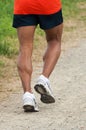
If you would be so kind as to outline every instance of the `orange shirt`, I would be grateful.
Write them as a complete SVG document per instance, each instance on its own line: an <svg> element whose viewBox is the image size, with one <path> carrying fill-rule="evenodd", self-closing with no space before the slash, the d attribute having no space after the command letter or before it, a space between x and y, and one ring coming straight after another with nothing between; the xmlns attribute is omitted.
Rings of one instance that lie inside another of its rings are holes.
<svg viewBox="0 0 86 130"><path fill-rule="evenodd" d="M61 1L59 0L14 0L14 14L42 14L47 15L48 14L52 14L59 11L61 8Z"/></svg>

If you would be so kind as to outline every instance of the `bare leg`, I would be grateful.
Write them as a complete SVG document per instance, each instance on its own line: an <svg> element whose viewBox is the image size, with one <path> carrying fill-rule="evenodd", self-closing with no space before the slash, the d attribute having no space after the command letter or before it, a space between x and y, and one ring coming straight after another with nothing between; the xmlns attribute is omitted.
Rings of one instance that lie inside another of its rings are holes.
<svg viewBox="0 0 86 130"><path fill-rule="evenodd" d="M42 74L46 77L48 78L53 70L56 64L61 52L61 41L63 26L63 24L60 25L55 27L51 29L45 30L46 35L46 39L48 43L48 45L47 49L43 58L44 62L44 65Z"/></svg>
<svg viewBox="0 0 86 130"><path fill-rule="evenodd" d="M18 69L18 70L22 83L24 91L24 92L29 91L27 92L32 92L31 87L31 82L32 66L32 61L31 61L33 46L33 40L35 28L35 26L28 26L24 27L21 27L17 29L18 35L20 46L20 50L18 60L18 65L17 63Z"/></svg>

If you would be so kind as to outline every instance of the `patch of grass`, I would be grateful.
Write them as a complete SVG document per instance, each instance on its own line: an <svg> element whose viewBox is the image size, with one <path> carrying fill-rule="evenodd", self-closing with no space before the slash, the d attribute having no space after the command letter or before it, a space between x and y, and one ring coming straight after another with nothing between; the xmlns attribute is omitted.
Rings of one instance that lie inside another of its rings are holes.
<svg viewBox="0 0 86 130"><path fill-rule="evenodd" d="M5 62L0 59L0 77L4 76L3 75L3 69L5 66Z"/></svg>
<svg viewBox="0 0 86 130"><path fill-rule="evenodd" d="M78 4L82 2L82 3L86 4L86 0L62 0L63 8L63 14L65 19L72 18L76 18L78 15L83 9L79 8Z"/></svg>
<svg viewBox="0 0 86 130"><path fill-rule="evenodd" d="M0 55L4 55L10 58L14 55L18 53L18 48L17 50L16 46L12 45L14 44L8 41L4 40L4 41L0 43Z"/></svg>
<svg viewBox="0 0 86 130"><path fill-rule="evenodd" d="M16 37L16 32L12 27L12 21L13 13L12 15L13 11L13 1L11 0L3 0L5 1L1 0L0 1L0 55L3 55L11 57L14 53L15 56L16 53L15 46L10 45L12 44L8 39L9 36L12 40L13 39Z"/></svg>
<svg viewBox="0 0 86 130"><path fill-rule="evenodd" d="M40 28L38 25L35 33L36 33L36 35L44 36L44 31L41 29Z"/></svg>
<svg viewBox="0 0 86 130"><path fill-rule="evenodd" d="M0 61L0 67L4 67L5 66L5 62L1 60Z"/></svg>
<svg viewBox="0 0 86 130"><path fill-rule="evenodd" d="M3 0L5 1L1 0L0 1L0 40L4 40L2 39L5 38L7 36L13 37L15 35L15 31L12 27L12 20L13 14L12 16L13 8L12 9L13 5L12 7L13 3L11 0Z"/></svg>

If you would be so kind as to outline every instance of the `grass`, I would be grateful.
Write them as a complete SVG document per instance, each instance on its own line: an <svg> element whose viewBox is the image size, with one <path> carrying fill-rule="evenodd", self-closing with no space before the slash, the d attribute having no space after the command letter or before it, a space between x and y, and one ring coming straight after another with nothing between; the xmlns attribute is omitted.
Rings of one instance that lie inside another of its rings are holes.
<svg viewBox="0 0 86 130"><path fill-rule="evenodd" d="M0 61L0 77L4 76L2 74L3 72L2 71L5 66L5 62L1 60Z"/></svg>
<svg viewBox="0 0 86 130"><path fill-rule="evenodd" d="M13 43L17 37L16 34L16 30L12 28L12 24L13 12L13 1L11 0L0 0L0 55L9 56L7 57L12 57L12 56L17 54L18 50L18 44L17 46L18 41L14 42L16 43L14 45ZM78 4L81 3L82 3L82 5L86 3L85 0L62 0L63 8L63 12L64 18L65 20L73 18L75 18L79 17L78 19L80 20L84 19L82 20L86 21L86 17L83 15L82 14L80 18L79 16L79 14L84 11L86 11L86 7L85 9L81 8L79 8ZM39 36L43 36L44 34L44 32L38 27L36 31L36 36L35 41L38 41L36 42L34 43L37 44L39 40Z"/></svg>
<svg viewBox="0 0 86 130"><path fill-rule="evenodd" d="M15 48L14 50L15 47L10 44L12 44L8 38L9 36L9 39L14 39L16 36L16 32L12 27L12 20L13 14L12 16L13 8L13 1L9 0L3 0L5 1L1 0L0 1L0 55L5 55L10 57L11 55L12 53L12 55L15 54Z"/></svg>
<svg viewBox="0 0 86 130"><path fill-rule="evenodd" d="M11 43L9 42L11 41L7 41L5 40L1 42L0 45L0 55L4 55L10 58L14 55L18 53L17 48L15 48L15 46Z"/></svg>
<svg viewBox="0 0 86 130"><path fill-rule="evenodd" d="M0 1L0 40L3 40L4 38L10 36L8 37L13 37L15 34L15 30L13 30L12 25L12 19L13 15L12 14L13 10L12 6L13 4L11 0L3 0L5 1L1 0Z"/></svg>
<svg viewBox="0 0 86 130"><path fill-rule="evenodd" d="M81 4L86 4L86 1L84 0L62 0L63 8L63 14L65 19L73 18L77 18L81 11L84 11L84 9L82 9L78 6L80 2L80 4L83 3ZM85 10L86 12L86 7Z"/></svg>
<svg viewBox="0 0 86 130"><path fill-rule="evenodd" d="M5 62L1 60L0 61L0 67L1 67L5 66Z"/></svg>

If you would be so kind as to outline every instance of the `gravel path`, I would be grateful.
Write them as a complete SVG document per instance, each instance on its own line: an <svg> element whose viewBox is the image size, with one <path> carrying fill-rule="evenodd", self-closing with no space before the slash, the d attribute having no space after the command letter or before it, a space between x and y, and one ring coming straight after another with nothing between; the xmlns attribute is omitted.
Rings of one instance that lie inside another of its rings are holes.
<svg viewBox="0 0 86 130"><path fill-rule="evenodd" d="M39 95L34 92L37 98L40 110L40 112L34 113L24 113L22 107L22 102L21 98L22 96L22 92L15 93L13 94L7 99L0 104L0 130L86 130L86 39L81 39L76 47L71 48L62 53L62 54L57 65L56 65L55 69L50 78L52 86L56 101L54 104L48 105L41 103L39 99ZM35 79L32 84L34 85L35 83Z"/></svg>

